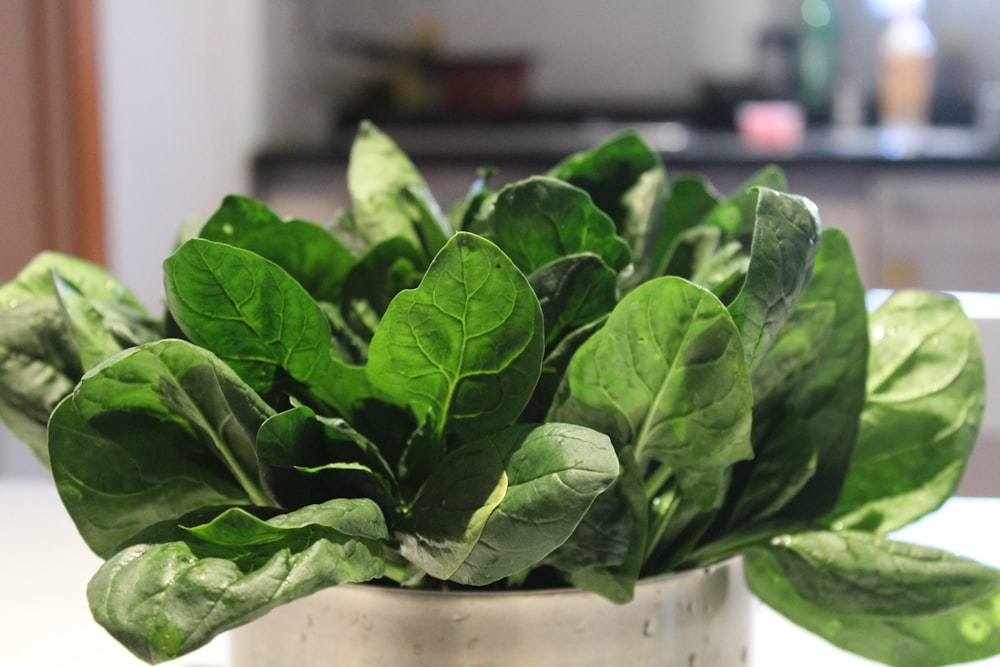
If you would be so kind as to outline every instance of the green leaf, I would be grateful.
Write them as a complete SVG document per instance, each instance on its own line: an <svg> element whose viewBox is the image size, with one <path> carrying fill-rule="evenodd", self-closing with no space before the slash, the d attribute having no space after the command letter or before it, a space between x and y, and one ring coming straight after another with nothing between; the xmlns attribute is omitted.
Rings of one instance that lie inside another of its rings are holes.
<svg viewBox="0 0 1000 667"><path fill-rule="evenodd" d="M342 419L320 417L308 407L300 406L272 416L263 423L257 435L256 445L265 483L271 495L284 506L300 506L340 497L369 497L387 511L396 505L398 496L393 472L375 445L354 430Z"/></svg>
<svg viewBox="0 0 1000 667"><path fill-rule="evenodd" d="M779 335L752 375L755 399L754 430L755 460L747 465L749 477L735 516L760 518L781 511L782 516L810 520L823 516L833 507L847 471L857 434L864 399L868 349L867 316L864 290L846 237L836 229L825 233L812 278Z"/></svg>
<svg viewBox="0 0 1000 667"><path fill-rule="evenodd" d="M597 207L611 217L618 232L625 238L631 237L626 221L630 215L628 194L646 173L662 167L659 157L636 132L629 130L610 138L594 148L579 152L566 158L548 172L547 176L564 181L587 192Z"/></svg>
<svg viewBox="0 0 1000 667"><path fill-rule="evenodd" d="M818 213L814 204L805 198L762 188L757 191L759 198L757 205L750 260L745 281L737 297L728 308L743 338L747 364L752 372L777 336L810 278L821 235Z"/></svg>
<svg viewBox="0 0 1000 667"><path fill-rule="evenodd" d="M139 311L116 303L106 303L90 298L54 271L53 280L59 301L73 331L73 337L83 368L89 369L125 348L131 347L160 338L159 327Z"/></svg>
<svg viewBox="0 0 1000 667"><path fill-rule="evenodd" d="M1000 571L972 560L953 555L934 548L898 542L865 532L845 531L812 531L773 538L767 549L796 593L808 601L834 613L888 617L915 616L942 612L980 599L1000 585Z"/></svg>
<svg viewBox="0 0 1000 667"><path fill-rule="evenodd" d="M626 447L619 456L621 473L611 488L600 494L568 540L545 559L545 564L558 568L573 586L599 594L615 603L622 604L631 601L644 562L648 523L648 516L642 476L631 449Z"/></svg>
<svg viewBox="0 0 1000 667"><path fill-rule="evenodd" d="M551 347L572 331L601 319L613 309L617 301L617 276L598 256L591 254L581 254L564 257L547 264L530 275L529 282L539 300L545 325L546 347Z"/></svg>
<svg viewBox="0 0 1000 667"><path fill-rule="evenodd" d="M860 419L865 401L869 349L868 338L868 317L864 288L847 238L840 230L832 229L825 233L809 285L799 299L799 308L833 308L833 317L822 333L799 345L800 363L810 355L805 348L818 348L819 357L815 364L803 365L799 379L787 395L786 404L806 420L809 441L816 451L816 470L803 489L789 502L783 515L806 519L815 519L827 513L834 505L847 473L858 435ZM795 323L790 321L786 327L793 336ZM775 346L779 346L786 333L783 329Z"/></svg>
<svg viewBox="0 0 1000 667"><path fill-rule="evenodd" d="M330 328L324 313L298 282L279 266L253 252L202 239L192 239L182 246L165 261L165 280L167 301L170 311L185 334L192 342L213 352L227 363L257 392L266 394L272 391L282 372L302 385L312 386L327 374L332 363Z"/></svg>
<svg viewBox="0 0 1000 667"><path fill-rule="evenodd" d="M582 427L563 424L547 424L539 426L515 426L462 446L453 451L428 478L413 505L411 517L399 527L399 539L403 556L435 577L472 585L485 585L535 565L568 539L596 498L614 482L620 472L617 457L606 435Z"/></svg>
<svg viewBox="0 0 1000 667"><path fill-rule="evenodd" d="M329 231L314 223L301 220L283 221L264 204L249 198L229 194L223 201L220 207L203 226L199 235L204 239L224 243L251 251L274 262L283 268L304 287L315 300L334 302L338 298L343 280L357 260Z"/></svg>
<svg viewBox="0 0 1000 667"><path fill-rule="evenodd" d="M617 235L613 221L593 203L585 191L552 178L534 177L508 186L499 192L492 214L492 238L522 272L529 274L551 262L570 255L592 253L600 257L615 272L623 270L631 261L631 252L628 244Z"/></svg>
<svg viewBox="0 0 1000 667"><path fill-rule="evenodd" d="M679 236L687 230L698 225L702 220L718 203L719 196L703 176L695 174L680 174L671 181L653 243L651 263L653 276L666 275L666 266Z"/></svg>
<svg viewBox="0 0 1000 667"><path fill-rule="evenodd" d="M526 279L495 245L479 237L460 231L437 256L417 288L402 292L391 302L371 342L366 373L370 383L393 403L409 407L415 416L429 416L430 433L438 443L446 433L468 440L511 423L522 411L539 376L544 341L542 315L537 300ZM441 457L439 452L430 456L431 461Z"/></svg>
<svg viewBox="0 0 1000 667"><path fill-rule="evenodd" d="M122 349L158 336L158 325L149 320L141 304L123 284L102 268L92 263L55 252L43 252L36 256L12 281L0 286L0 416L15 435L27 443L40 461L47 466L49 459L46 441L46 424L56 405L67 395L86 369Z"/></svg>
<svg viewBox="0 0 1000 667"><path fill-rule="evenodd" d="M653 459L671 468L684 492L706 510L720 504L726 488L725 475L731 465L750 456L750 413L752 394L739 334L724 307L710 292L679 278L667 277L647 282L622 299L603 328L588 339L573 356L548 419L581 424L609 434L617 447L634 446L640 466Z"/></svg>
<svg viewBox="0 0 1000 667"><path fill-rule="evenodd" d="M767 604L794 622L845 650L896 667L936 667L987 658L1000 652L1000 618L996 615L1000 604L1000 588L994 583L981 586L978 591L964 590L975 599L936 613L916 615L904 608L905 616L881 616L857 613L839 613L810 601L793 588L773 553L766 551L757 551L745 559L745 572L750 589ZM906 591L907 598L921 593L922 589ZM894 585L895 575L891 575L887 593ZM989 573L982 572L982 580L989 581ZM945 556L941 563L950 562L952 557ZM947 599L948 591L938 591Z"/></svg>
<svg viewBox="0 0 1000 667"><path fill-rule="evenodd" d="M839 501L827 520L831 524L885 533L905 525L940 506L955 491L976 438L984 409L984 365L977 330L955 299L922 292L899 291L871 315L869 326L871 343L867 382L867 400L862 411L859 437Z"/></svg>
<svg viewBox="0 0 1000 667"><path fill-rule="evenodd" d="M366 581L381 576L384 568L381 543L387 533L383 517L373 502L361 500L334 500L263 521L239 509L228 510L207 524L189 527L185 541L134 545L114 555L103 565L88 585L87 595L95 619L136 655L150 664L171 659L200 647L225 630L247 623L276 607L337 584Z"/></svg>
<svg viewBox="0 0 1000 667"><path fill-rule="evenodd" d="M730 237L747 235L754 232L756 219L759 214L758 197L755 190L759 188L782 192L788 192L787 180L781 169L774 165L767 165L754 174L736 189L730 197L719 203L704 216L703 223L717 226L724 230Z"/></svg>
<svg viewBox="0 0 1000 667"><path fill-rule="evenodd" d="M140 313L145 313L142 305L128 288L102 267L87 261L59 253L48 251L39 254L10 282L0 286L0 310L14 307L29 300L56 296L52 275L53 270L57 271L65 280L75 286L78 291L96 301L119 304Z"/></svg>
<svg viewBox="0 0 1000 667"><path fill-rule="evenodd" d="M742 246L736 242L723 243L723 232L718 227L703 225L685 230L678 235L667 257L668 261L662 270L662 274L683 277L711 291L724 301L729 298L730 293L744 275L748 267L749 259L742 251Z"/></svg>
<svg viewBox="0 0 1000 667"><path fill-rule="evenodd" d="M578 328L570 332L560 341L544 357L540 376L528 404L522 414L520 420L524 424L544 421L552 406L555 397L571 360L580 346L605 324L607 316L596 321Z"/></svg>
<svg viewBox="0 0 1000 667"><path fill-rule="evenodd" d="M345 322L363 339L370 340L391 300L402 290L413 288L418 284L427 267L427 262L420 251L404 238L396 237L381 242L370 249L352 269L345 282L341 302L341 309Z"/></svg>
<svg viewBox="0 0 1000 667"><path fill-rule="evenodd" d="M99 555L108 557L145 527L207 507L235 504L272 505L260 486L254 442L257 430L272 411L232 370L208 352L181 340L165 340L127 350L85 375L74 391L54 411L49 426L49 446L53 475L62 500L87 544Z"/></svg>
<svg viewBox="0 0 1000 667"><path fill-rule="evenodd" d="M37 458L47 466L49 462L46 430L50 415L60 401L70 393L83 372L73 336L61 306L55 298L29 300L0 311L0 416L15 435L29 445Z"/></svg>
<svg viewBox="0 0 1000 667"><path fill-rule="evenodd" d="M734 524L771 517L787 506L816 474L818 457L817 446L812 441L808 424L804 417L793 409L783 413L780 424L767 433L755 447L753 460L747 463L747 478L736 499L732 520Z"/></svg>
<svg viewBox="0 0 1000 667"><path fill-rule="evenodd" d="M620 226L620 235L630 247L635 270L630 282L634 285L651 277L655 265L653 261L653 250L666 197L667 187L667 174L661 163L642 174L634 185L623 195L621 200L624 211L624 217Z"/></svg>
<svg viewBox="0 0 1000 667"><path fill-rule="evenodd" d="M429 212L439 216L439 210L422 177L414 165L391 138L367 120L361 124L350 153L347 174L348 187L354 207L354 230L367 248L393 237L403 237L415 247L423 249L427 257L432 257L434 243L425 246L425 241L434 238L429 233L423 216ZM414 209L414 195L424 205ZM442 214L438 220L442 227L448 224Z"/></svg>

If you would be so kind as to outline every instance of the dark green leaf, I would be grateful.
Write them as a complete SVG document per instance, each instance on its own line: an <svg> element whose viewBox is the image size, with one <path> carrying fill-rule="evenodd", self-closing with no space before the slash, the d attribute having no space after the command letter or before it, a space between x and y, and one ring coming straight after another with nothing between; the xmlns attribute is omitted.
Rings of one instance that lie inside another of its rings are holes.
<svg viewBox="0 0 1000 667"><path fill-rule="evenodd" d="M360 497L372 498L385 510L395 506L394 474L377 448L342 420L319 417L309 408L300 406L273 416L263 423L257 435L257 450L265 482L271 494L284 506L298 506L320 502L329 498Z"/></svg>
<svg viewBox="0 0 1000 667"><path fill-rule="evenodd" d="M430 433L438 443L447 432L467 440L511 423L525 406L539 375L544 342L542 315L536 298L525 278L497 247L483 239L460 231L438 254L417 289L404 291L393 300L371 342L366 375L379 392L398 405L408 406L418 418L429 417ZM441 452L429 456L430 462L439 458Z"/></svg>
<svg viewBox="0 0 1000 667"><path fill-rule="evenodd" d="M607 318L605 317L590 324L585 325L570 332L544 357L540 376L530 400L519 420L524 423L534 423L544 421L551 407L566 370L573 356L582 344L603 326Z"/></svg>
<svg viewBox="0 0 1000 667"><path fill-rule="evenodd" d="M885 533L902 526L937 508L953 493L961 477L981 423L984 407L984 367L977 329L956 300L940 295L910 291L897 293L872 314L870 320L871 348L868 364L867 393L857 443L839 502L828 519L830 523Z"/></svg>
<svg viewBox="0 0 1000 667"><path fill-rule="evenodd" d="M858 273L848 240L841 230L832 229L825 232L810 283L799 300L799 308L833 308L833 318L824 331L797 345L801 370L796 384L787 395L787 406L806 419L809 441L817 453L816 470L805 486L788 505L782 515L806 519L819 518L834 506L848 470L858 434L860 418L865 400L865 387L868 364L868 319L864 287ZM811 355L811 349L818 349L819 357L815 364L804 364ZM792 337L797 322L790 321L786 328ZM774 347L780 347L786 334L784 329Z"/></svg>
<svg viewBox="0 0 1000 667"><path fill-rule="evenodd" d="M221 206L205 224L200 233L201 238L231 245L251 251L278 264L294 278L318 301L337 301L342 283L356 259L329 231L314 223L301 220L283 221L262 203L245 197L230 195L224 199Z"/></svg>
<svg viewBox="0 0 1000 667"><path fill-rule="evenodd" d="M626 447L619 456L621 473L613 486L598 497L568 540L545 559L545 563L559 569L573 586L597 593L618 604L628 603L633 598L635 585L644 563L648 518L642 475L635 461L634 452Z"/></svg>
<svg viewBox="0 0 1000 667"><path fill-rule="evenodd" d="M996 585L982 587L976 599L939 613L916 615L909 613L902 617L883 617L864 614L841 614L809 601L793 589L773 554L760 550L745 560L745 573L752 591L767 604L799 625L842 648L862 656L897 667L936 667L987 658L1000 652L1000 632L996 618L996 610L1000 604L1000 591Z"/></svg>
<svg viewBox="0 0 1000 667"><path fill-rule="evenodd" d="M633 275L630 279L630 284L634 285L651 277L655 265L653 261L653 248L666 198L667 180L666 171L660 163L643 173L632 187L623 195L621 200L624 211L624 217L619 228L619 233L629 246L635 267Z"/></svg>
<svg viewBox="0 0 1000 667"><path fill-rule="evenodd" d="M718 195L704 177L694 174L681 174L672 179L653 242L651 263L653 276L667 275L666 266L670 258L671 252L679 236L687 230L698 225L705 216L715 207L719 200Z"/></svg>
<svg viewBox="0 0 1000 667"><path fill-rule="evenodd" d="M279 266L253 252L202 239L193 239L182 246L165 261L165 279L167 302L171 312L185 334L192 342L213 352L226 362L256 391L266 394L273 390L281 372L305 386L313 385L326 376L332 363L330 327L323 312L306 291Z"/></svg>
<svg viewBox="0 0 1000 667"><path fill-rule="evenodd" d="M737 523L749 519L760 520L778 513L795 497L816 474L818 454L816 445L812 442L808 422L793 409L782 413L781 423L768 432L756 446L753 460L747 464L749 472L744 487L740 490L733 513L733 522Z"/></svg>
<svg viewBox="0 0 1000 667"><path fill-rule="evenodd" d="M48 465L49 459L46 430L50 415L60 401L70 393L83 372L73 335L59 302L54 298L29 299L13 307L0 310L0 416L15 435L28 444L39 460Z"/></svg>
<svg viewBox="0 0 1000 667"><path fill-rule="evenodd" d="M137 656L150 663L168 660L202 646L219 633L258 618L275 607L337 584L367 581L383 574L382 541L387 535L383 517L373 502L362 500L334 500L263 521L239 509L230 509L209 523L189 528L186 541L135 545L116 554L104 564L88 585L87 596L95 619Z"/></svg>
<svg viewBox="0 0 1000 667"><path fill-rule="evenodd" d="M594 254L581 254L564 257L547 264L530 275L529 282L541 305L545 326L546 347L551 347L572 331L601 319L613 309L617 301L617 275Z"/></svg>
<svg viewBox="0 0 1000 667"><path fill-rule="evenodd" d="M606 324L579 348L571 361L548 419L586 425L610 435L616 446L634 445L640 466L653 459L671 468L684 492L706 510L720 503L726 488L725 475L731 465L750 456L750 411L752 395L739 334L724 307L711 293L680 278L668 277L647 282L622 299Z"/></svg>
<svg viewBox="0 0 1000 667"><path fill-rule="evenodd" d="M569 255L592 253L600 257L615 272L623 270L631 261L631 252L628 244L617 235L613 221L593 203L587 193L575 187L551 178L535 177L509 185L500 191L493 209L492 224L492 238L526 276L553 261Z"/></svg>
<svg viewBox="0 0 1000 667"><path fill-rule="evenodd" d="M125 348L152 341L160 337L159 327L148 319L142 312L114 303L107 303L90 298L81 292L58 273L54 273L53 278L59 301L72 329L74 342L83 368L89 369Z"/></svg>
<svg viewBox="0 0 1000 667"><path fill-rule="evenodd" d="M934 548L893 541L865 532L843 531L815 531L775 537L766 548L798 596L833 613L882 617L918 616L943 612L981 599L1000 586L1000 571L971 560L952 555Z"/></svg>
<svg viewBox="0 0 1000 667"><path fill-rule="evenodd" d="M807 199L760 187L749 265L743 286L729 309L742 335L748 367L753 371L777 336L810 278L820 239L820 223L815 205Z"/></svg>
<svg viewBox="0 0 1000 667"><path fill-rule="evenodd" d="M363 340L370 340L391 300L402 290L412 288L418 284L427 266L427 262L419 250L403 238L396 237L380 242L369 250L351 271L345 282L341 302L341 309L345 321Z"/></svg>
<svg viewBox="0 0 1000 667"><path fill-rule="evenodd" d="M566 158L548 172L548 176L567 182L587 192L596 206L610 216L622 237L630 237L625 221L629 216L629 202L625 201L627 193L635 187L643 175L662 166L659 157L635 131L625 131L588 150L579 152Z"/></svg>
<svg viewBox="0 0 1000 667"><path fill-rule="evenodd" d="M719 203L705 215L703 223L718 226L726 232L729 237L748 235L754 232L755 222L758 212L758 197L754 191L759 188L773 190L779 192L788 192L787 179L781 169L774 165L769 165L762 168L736 189L732 195L724 201Z"/></svg>
<svg viewBox="0 0 1000 667"><path fill-rule="evenodd" d="M435 577L472 585L485 585L535 565L568 539L596 498L616 480L620 468L613 448L606 435L582 427L563 424L547 424L539 426L516 426L462 446L452 452L428 478L412 508L412 517L399 528L402 555Z"/></svg>
<svg viewBox="0 0 1000 667"><path fill-rule="evenodd" d="M207 507L234 504L272 505L260 487L254 443L256 432L272 410L230 369L211 354L184 341L166 340L127 350L85 375L75 390L54 410L49 427L49 445L53 475L61 497L81 534L93 550L106 558L145 527Z"/></svg>

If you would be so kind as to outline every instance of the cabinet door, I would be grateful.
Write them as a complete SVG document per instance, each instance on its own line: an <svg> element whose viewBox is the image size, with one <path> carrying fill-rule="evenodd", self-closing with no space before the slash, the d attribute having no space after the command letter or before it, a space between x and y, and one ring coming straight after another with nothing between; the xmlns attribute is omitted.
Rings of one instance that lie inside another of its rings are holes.
<svg viewBox="0 0 1000 667"><path fill-rule="evenodd" d="M889 288L916 287L938 290L992 292L1000 291L1000 176L981 171L936 173L922 171L890 174L878 177L872 192L874 227L876 231L875 251L880 272L877 286Z"/></svg>

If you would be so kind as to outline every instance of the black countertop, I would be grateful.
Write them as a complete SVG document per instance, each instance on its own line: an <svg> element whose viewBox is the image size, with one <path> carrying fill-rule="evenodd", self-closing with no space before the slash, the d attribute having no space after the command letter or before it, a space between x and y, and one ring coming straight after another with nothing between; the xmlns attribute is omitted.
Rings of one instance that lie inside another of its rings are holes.
<svg viewBox="0 0 1000 667"><path fill-rule="evenodd" d="M629 123L591 120L582 122L466 123L449 125L394 123L379 124L418 165L450 164L482 166L512 164L551 166L569 154L591 147L626 128L636 130L671 168L775 163L790 166L949 167L1000 167L1000 142L968 127L932 127L907 136L871 126L807 130L796 146L781 150L753 146L733 132L695 129L682 123L646 121ZM278 147L259 152L254 159L254 174L259 183L286 170L314 166L339 166L345 164L354 134L343 132L326 147Z"/></svg>

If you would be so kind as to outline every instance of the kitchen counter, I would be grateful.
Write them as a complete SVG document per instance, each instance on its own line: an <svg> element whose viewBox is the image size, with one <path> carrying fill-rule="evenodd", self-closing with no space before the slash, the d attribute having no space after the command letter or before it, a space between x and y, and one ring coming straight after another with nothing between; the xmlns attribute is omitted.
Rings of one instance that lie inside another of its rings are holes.
<svg viewBox="0 0 1000 667"><path fill-rule="evenodd" d="M0 567L0 664L21 667L49 667L53 665L72 665L76 667L138 667L144 664L111 639L90 617L85 598L85 585L100 563L78 537L50 482L0 478L0 504L6 511ZM900 536L910 541L948 547L952 550L1000 567L1000 546L988 526L994 525L1000 513L1000 499L959 499L950 500L942 509L908 528ZM876 664L841 651L795 626L761 604L755 608L751 664L760 667L792 667L801 664L805 655L812 667L869 667ZM168 664L180 667L228 667L228 638L225 634L203 648ZM1000 667L1000 657L971 664Z"/></svg>
<svg viewBox="0 0 1000 667"><path fill-rule="evenodd" d="M1000 167L1000 150L996 138L970 128L938 126L910 135L874 127L826 128L807 130L797 145L784 149L769 149L751 145L734 132L699 130L678 122L626 122L592 119L573 122L458 123L454 124L388 122L379 125L417 163L550 164L574 152L589 148L624 129L634 129L662 156L667 166L776 163L789 165L952 166ZM253 165L257 182L282 168L345 162L355 133L343 130L327 147L273 147L257 153Z"/></svg>

